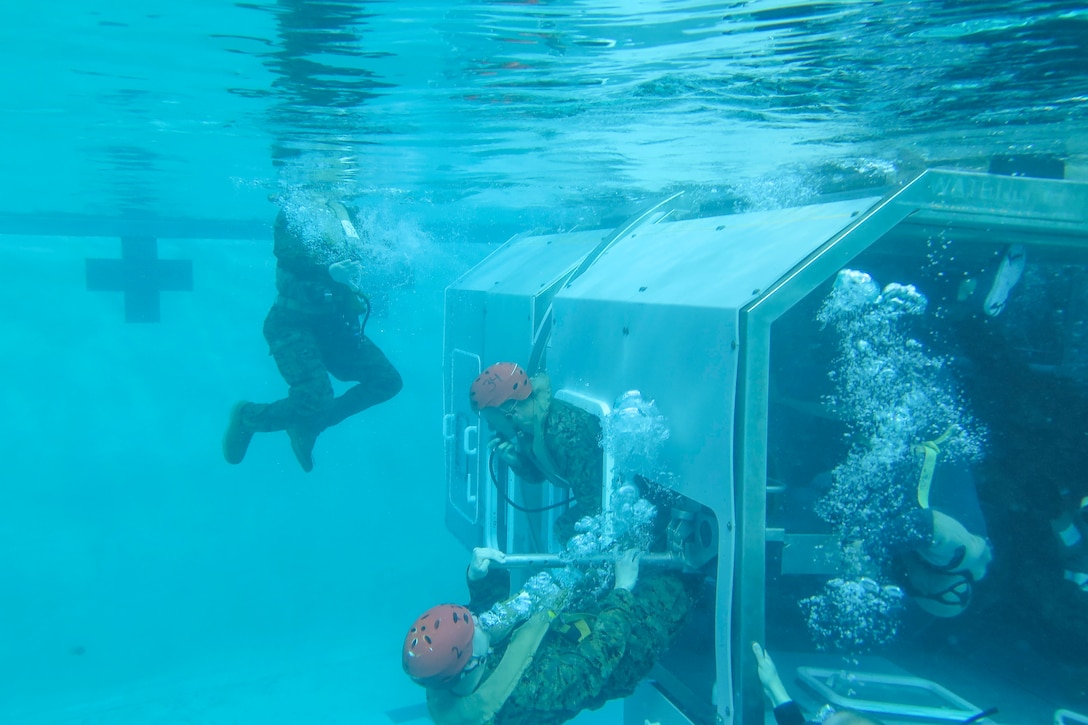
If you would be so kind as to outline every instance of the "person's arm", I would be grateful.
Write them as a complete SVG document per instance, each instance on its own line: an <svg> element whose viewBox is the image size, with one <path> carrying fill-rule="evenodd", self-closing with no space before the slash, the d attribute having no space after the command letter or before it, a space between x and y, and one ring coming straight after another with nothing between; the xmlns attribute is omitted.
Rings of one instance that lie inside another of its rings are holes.
<svg viewBox="0 0 1088 725"><path fill-rule="evenodd" d="M511 579L509 570L489 567L492 560L501 562L506 556L501 551L485 547L478 547L473 550L472 558L466 573L466 578L470 595L469 610L475 614L485 612L495 604L507 598L510 592Z"/></svg>
<svg viewBox="0 0 1088 725"><path fill-rule="evenodd" d="M545 475L533 461L518 449L518 445L507 439L496 437L488 445L494 449L497 456L522 480L531 483L541 483L546 479Z"/></svg>
<svg viewBox="0 0 1088 725"><path fill-rule="evenodd" d="M534 462L534 461L518 451L516 463L510 466L511 470L522 480L529 483L542 483L546 480L546 476Z"/></svg>
<svg viewBox="0 0 1088 725"><path fill-rule="evenodd" d="M757 664L757 673L766 695L774 707L778 707L791 699L779 675L775 664L769 654L756 642L752 642L752 648Z"/></svg>
<svg viewBox="0 0 1088 725"><path fill-rule="evenodd" d="M800 706L794 701L789 700L774 708L773 712L777 725L806 725L806 721Z"/></svg>
<svg viewBox="0 0 1088 725"><path fill-rule="evenodd" d="M753 642L752 647L757 665L757 673L762 684L766 695L773 705L775 718L777 725L804 725L805 719L799 705L791 699L777 671L775 664L770 656L757 642Z"/></svg>
<svg viewBox="0 0 1088 725"><path fill-rule="evenodd" d="M616 583L614 589L601 601L601 611L593 620L591 634L581 641L574 650L540 647L534 659L534 677L530 680L523 680L516 691L519 700L528 703L546 703L546 709L576 711L585 708L587 703L601 695L617 665L623 657L632 634L634 618L632 590L637 580L638 560L637 553L629 553L616 562Z"/></svg>
<svg viewBox="0 0 1088 725"><path fill-rule="evenodd" d="M545 443L555 465L570 485L574 497L591 511L599 508L602 495L602 474L604 453L599 442L601 438L600 418L562 401L552 400L545 432Z"/></svg>

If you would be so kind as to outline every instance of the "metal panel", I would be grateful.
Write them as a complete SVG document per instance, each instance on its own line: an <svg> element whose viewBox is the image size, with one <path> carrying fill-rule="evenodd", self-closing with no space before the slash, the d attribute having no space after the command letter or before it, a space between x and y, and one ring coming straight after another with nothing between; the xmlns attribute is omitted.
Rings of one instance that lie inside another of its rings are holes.
<svg viewBox="0 0 1088 725"><path fill-rule="evenodd" d="M665 452L665 463L676 476L675 490L714 510L720 521L731 521L731 427L736 365L736 312L731 310L623 303L558 296L554 304L556 322L549 359L549 372L554 386L566 388L600 400L613 400L626 390L635 389L656 400L662 414L669 419L670 433Z"/></svg>
<svg viewBox="0 0 1088 725"><path fill-rule="evenodd" d="M446 525L466 545L475 542L482 519L484 502L481 498L480 484L481 458L480 419L471 410L466 399L461 401L455 395L443 421L443 432L446 455L447 492ZM450 372L451 390L465 390L482 370L480 357L472 352L455 349L450 354Z"/></svg>
<svg viewBox="0 0 1088 725"><path fill-rule="evenodd" d="M456 449L464 446L465 472L447 467L447 526L467 548L479 545L503 546L498 538L497 523L501 513L496 507L497 498L488 467L487 442L494 435L481 417L471 410L468 400L468 388L475 377L489 362L522 359L532 339L534 298L522 295L488 295L475 291L449 289L446 296L446 351L445 356L446 402L443 431L447 446L447 461L456 460Z"/></svg>
<svg viewBox="0 0 1088 725"><path fill-rule="evenodd" d="M480 484L486 464L477 453L480 439L479 417L470 410L465 390L481 369L480 356L477 352L481 348L484 334L484 299L481 293L449 289L446 293L446 312L443 380L444 396L443 434L446 463L446 500L445 519L447 527L460 542L469 547L479 544L479 534L486 511L486 498L481 498Z"/></svg>
<svg viewBox="0 0 1088 725"><path fill-rule="evenodd" d="M574 268L587 253L608 234L609 230L592 230L572 233L515 238L501 247L451 285L450 289L479 291L495 295L536 296Z"/></svg>
<svg viewBox="0 0 1088 725"><path fill-rule="evenodd" d="M518 540L518 531L506 531L500 540L499 527L505 512L497 508L495 490L491 484L486 443L492 434L482 419L470 410L467 393L470 383L486 364L504 360L526 363L543 308L572 269L605 234L599 230L573 234L514 238L447 288L445 298L444 357L444 407L443 428L447 465L446 527L467 547L479 545L505 546L505 542Z"/></svg>
<svg viewBox="0 0 1088 725"><path fill-rule="evenodd" d="M555 383L598 399L612 400L627 389L636 388L657 401L659 409L669 419L670 435L665 452L666 467L675 475L675 490L713 510L720 525L716 600L729 603L732 597L733 546L732 443L733 391L736 379L736 310L629 303L567 297L565 293L555 299L556 326L549 356L549 371ZM716 613L715 638L722 645L715 649L719 702L729 712L732 694L728 641L731 628L731 610L725 606Z"/></svg>
<svg viewBox="0 0 1088 725"><path fill-rule="evenodd" d="M878 200L866 199L739 215L653 224L638 229L618 242L560 296L646 304L737 309L749 303L803 259Z"/></svg>
<svg viewBox="0 0 1088 725"><path fill-rule="evenodd" d="M927 171L908 186L895 202L910 208L913 217L922 223L937 219L944 226L962 226L967 225L1030 229L1037 236L1059 237L1070 233L1084 236L1088 222L1088 184L1057 180L947 171Z"/></svg>

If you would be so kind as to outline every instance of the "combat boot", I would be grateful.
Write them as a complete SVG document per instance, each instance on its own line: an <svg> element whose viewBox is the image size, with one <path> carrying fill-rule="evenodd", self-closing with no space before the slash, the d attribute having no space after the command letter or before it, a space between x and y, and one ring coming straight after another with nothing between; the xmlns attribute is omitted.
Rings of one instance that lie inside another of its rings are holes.
<svg viewBox="0 0 1088 725"><path fill-rule="evenodd" d="M224 458L230 464L238 464L243 461L253 436L256 431L245 424L246 408L254 405L246 401L238 401L231 410L228 427L223 437L222 444Z"/></svg>
<svg viewBox="0 0 1088 725"><path fill-rule="evenodd" d="M288 426L286 430L290 440L292 450L302 469L309 474L314 468L313 451L317 438L322 429L305 424Z"/></svg>

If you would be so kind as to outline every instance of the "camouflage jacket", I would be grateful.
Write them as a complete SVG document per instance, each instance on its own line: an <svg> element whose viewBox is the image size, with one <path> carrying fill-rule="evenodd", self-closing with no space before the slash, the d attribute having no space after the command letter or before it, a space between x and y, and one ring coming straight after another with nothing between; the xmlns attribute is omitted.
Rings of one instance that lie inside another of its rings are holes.
<svg viewBox="0 0 1088 725"><path fill-rule="evenodd" d="M590 413L565 402L552 399L542 426L545 446L558 472L569 486L575 498L592 512L599 510L601 499L601 483L603 467L603 453L600 446L601 428L599 419ZM515 473L522 479L532 482L543 482L547 476L532 456L528 445L519 449L519 465L514 467ZM563 482L553 481L558 486Z"/></svg>
<svg viewBox="0 0 1088 725"><path fill-rule="evenodd" d="M274 254L277 260L276 285L278 293L287 300L298 305L300 310L313 313L331 312L356 306L356 296L348 287L333 280L328 271L329 264L351 258L362 262L348 245L341 244L325 247L305 238L291 223L287 215L280 210L274 225Z"/></svg>
<svg viewBox="0 0 1088 725"><path fill-rule="evenodd" d="M641 578L633 593L621 589L610 591L591 612L560 615L556 624L578 617L588 625L589 634L579 639L576 630L564 632L554 624L538 648L528 669L494 719L494 725L557 725L571 719L583 710L600 708L606 701L630 695L683 624L691 605L691 598L682 579L676 574L650 572ZM499 570L477 582L469 582L473 611L482 612L508 595L509 573ZM505 650L505 641L497 645L485 664L487 675L495 669Z"/></svg>

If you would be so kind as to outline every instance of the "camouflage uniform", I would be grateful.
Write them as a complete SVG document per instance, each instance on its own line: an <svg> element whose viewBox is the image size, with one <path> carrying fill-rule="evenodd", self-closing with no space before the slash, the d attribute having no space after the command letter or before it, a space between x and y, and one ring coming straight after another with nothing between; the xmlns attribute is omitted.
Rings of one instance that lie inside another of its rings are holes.
<svg viewBox="0 0 1088 725"><path fill-rule="evenodd" d="M537 649L527 670L494 718L494 725L556 725L570 720L583 710L600 708L609 700L629 696L682 627L692 606L691 583L675 573L650 572L641 577L633 593L620 589L608 593L592 612L560 615ZM478 582L468 581L472 598L468 607L475 613L483 612L509 594L509 572L504 570L494 570ZM555 625L574 617L584 619L591 632L578 642L574 629L563 635ZM494 645L494 652L485 662L485 679L498 666L508 639Z"/></svg>
<svg viewBox="0 0 1088 725"><path fill-rule="evenodd" d="M603 467L603 453L600 446L601 430L599 419L590 413L565 402L553 399L542 425L545 447L563 481L551 481L556 485L570 490L577 503L558 518L555 525L555 535L559 541L565 542L575 533L574 524L583 517L597 514L600 510ZM535 483L543 482L548 477L527 451L519 448L519 465L514 467L515 473L523 480Z"/></svg>
<svg viewBox="0 0 1088 725"><path fill-rule="evenodd" d="M247 404L242 411L242 426L253 431L301 430L315 438L321 431L371 406L392 398L403 387L400 375L381 351L362 331L358 317L365 309L359 299L348 287L333 280L327 271L330 261L293 231L282 210L276 220L274 235L274 253L277 258L277 299L266 318L263 331L280 373L289 386L288 397L269 404ZM358 383L339 397L334 396L329 374L342 381L354 381Z"/></svg>

